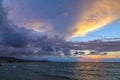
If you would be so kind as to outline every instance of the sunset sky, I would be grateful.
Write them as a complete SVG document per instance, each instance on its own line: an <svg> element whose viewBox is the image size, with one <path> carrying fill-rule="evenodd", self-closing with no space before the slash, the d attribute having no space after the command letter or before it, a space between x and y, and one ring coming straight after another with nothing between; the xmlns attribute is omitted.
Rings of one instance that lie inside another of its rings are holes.
<svg viewBox="0 0 120 80"><path fill-rule="evenodd" d="M58 36L66 40L67 41L80 41L84 42L101 39L108 38L120 38L120 0L0 0L0 20L3 21L0 25L1 26L9 26L12 28L10 29L7 27L4 28L6 29L0 28L0 35L8 35L5 33L9 34L8 30L14 29L14 33L7 36L10 40L14 40L10 37L14 36L13 34L20 33L20 36L18 39L22 37L25 39L21 41L18 40L17 45L23 43L28 40L28 36L35 39L38 36L42 35L46 35L52 38L57 35ZM66 58L66 56L61 58L57 56L57 57L53 55L52 57L51 55L47 56L31 56L35 59L41 58L47 58L47 59L59 61L60 60L65 61L67 60L74 61L87 61L91 60L96 61L98 59L102 61L111 61L115 60L116 61L120 61L120 51L111 51L106 55L83 55L71 56ZM8 47L8 48L12 53L12 49L14 51L18 51L22 49L22 48L17 49L12 47ZM32 47L27 47L27 49L25 50L33 49L33 42L32 44L27 43L32 46ZM6 46L3 47L1 43L0 49L6 48L4 47ZM17 41L16 37L14 38L15 40L13 41ZM5 39L2 40L7 40L5 36ZM3 23L7 23L8 24L3 24ZM24 36L27 36L27 40L26 37ZM21 35L25 35L23 36L21 36ZM19 45L22 46L24 45Z"/></svg>

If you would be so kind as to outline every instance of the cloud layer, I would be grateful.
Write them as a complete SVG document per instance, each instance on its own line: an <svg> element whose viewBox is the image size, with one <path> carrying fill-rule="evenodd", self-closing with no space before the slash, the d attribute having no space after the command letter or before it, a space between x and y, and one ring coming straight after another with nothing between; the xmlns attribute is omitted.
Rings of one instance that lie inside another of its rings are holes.
<svg viewBox="0 0 120 80"><path fill-rule="evenodd" d="M90 0L92 1L90 5L89 3L86 7L86 5L83 6L84 10L82 13L83 14L78 15L78 20L73 28L73 30L75 29L75 32L74 30L73 32L73 36L80 35L80 36L84 36L89 32L91 32L99 29L112 22L118 19L120 19L120 9L119 4L120 6L120 0Z"/></svg>

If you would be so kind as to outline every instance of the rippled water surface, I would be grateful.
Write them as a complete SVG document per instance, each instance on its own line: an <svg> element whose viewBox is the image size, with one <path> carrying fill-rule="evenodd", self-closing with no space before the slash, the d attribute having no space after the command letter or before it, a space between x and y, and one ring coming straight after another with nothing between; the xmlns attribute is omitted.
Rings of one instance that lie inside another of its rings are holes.
<svg viewBox="0 0 120 80"><path fill-rule="evenodd" d="M17 63L7 64L3 64L3 66L0 66L0 80L120 80L120 63L59 63L43 62L35 62L33 63Z"/></svg>

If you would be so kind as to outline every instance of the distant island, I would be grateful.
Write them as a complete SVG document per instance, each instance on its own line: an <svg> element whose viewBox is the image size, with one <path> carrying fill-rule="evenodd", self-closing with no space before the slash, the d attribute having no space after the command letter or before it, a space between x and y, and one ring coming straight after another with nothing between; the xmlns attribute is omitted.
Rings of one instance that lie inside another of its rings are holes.
<svg viewBox="0 0 120 80"><path fill-rule="evenodd" d="M0 63L10 63L21 62L50 62L47 60L30 60L20 59L13 57L0 57ZM1 64L0 65L1 67Z"/></svg>

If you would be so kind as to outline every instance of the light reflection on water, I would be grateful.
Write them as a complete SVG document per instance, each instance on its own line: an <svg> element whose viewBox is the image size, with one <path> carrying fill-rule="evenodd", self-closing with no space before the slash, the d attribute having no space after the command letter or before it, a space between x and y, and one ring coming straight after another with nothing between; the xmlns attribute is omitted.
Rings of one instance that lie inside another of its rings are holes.
<svg viewBox="0 0 120 80"><path fill-rule="evenodd" d="M0 80L120 80L120 63L56 63L40 62L35 62L33 63L24 63L8 64L3 65L5 66L0 67ZM17 67L13 67L13 65L15 66Z"/></svg>

